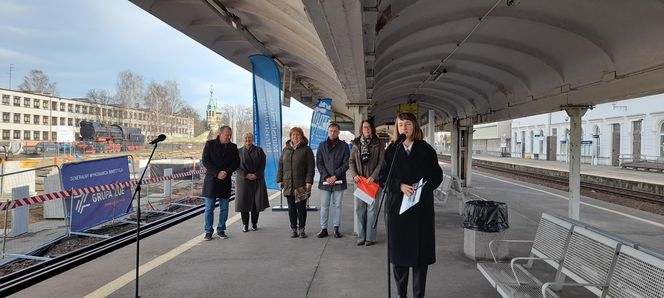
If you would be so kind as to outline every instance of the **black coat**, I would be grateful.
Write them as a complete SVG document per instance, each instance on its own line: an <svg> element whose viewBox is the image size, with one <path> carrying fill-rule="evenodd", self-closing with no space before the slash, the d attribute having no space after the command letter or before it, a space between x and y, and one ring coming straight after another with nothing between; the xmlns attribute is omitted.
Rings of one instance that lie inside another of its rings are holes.
<svg viewBox="0 0 664 298"><path fill-rule="evenodd" d="M202 196L210 198L229 198L231 194L231 176L237 169L240 161L237 146L233 143L221 144L217 138L206 142L202 156L202 160L206 170L204 181ZM227 175L226 179L220 180L216 177L220 171L226 171Z"/></svg>
<svg viewBox="0 0 664 298"><path fill-rule="evenodd" d="M239 149L240 165L236 173L236 189L235 212L251 212L255 202L257 211L262 211L270 206L269 203L266 185L264 177L266 162L266 156L261 147L252 146L248 149L243 146ZM255 174L258 178L252 181L246 178L246 174Z"/></svg>
<svg viewBox="0 0 664 298"><path fill-rule="evenodd" d="M433 264L436 260L435 253L435 234L433 192L442 181L442 171L438 163L435 150L426 141L415 141L412 146L410 155L406 156L403 146L398 149L390 185L385 185L391 161L395 153L395 145L391 144L386 151L380 175L380 182L388 191L387 207L389 214L389 239L391 263L400 266L417 266ZM414 184L423 178L427 182L422 191L419 203L415 205L400 215L399 210L402 202L403 194L400 189L400 184Z"/></svg>
<svg viewBox="0 0 664 298"><path fill-rule="evenodd" d="M334 146L330 146L327 140L323 142L321 142L317 150L316 159L316 165L320 175L318 189L330 192L344 190L347 188L346 173L349 167L349 156L350 154L348 144L338 138ZM335 176L337 180L343 181L341 184L329 185L323 185L325 179L332 176Z"/></svg>

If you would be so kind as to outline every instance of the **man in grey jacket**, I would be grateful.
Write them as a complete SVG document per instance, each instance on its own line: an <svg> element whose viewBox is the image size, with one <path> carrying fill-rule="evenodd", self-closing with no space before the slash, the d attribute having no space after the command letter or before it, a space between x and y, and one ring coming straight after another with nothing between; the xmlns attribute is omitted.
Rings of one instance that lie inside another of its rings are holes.
<svg viewBox="0 0 664 298"><path fill-rule="evenodd" d="M321 210L320 217L321 230L317 237L322 238L327 237L328 217L331 202L333 209L333 217L334 237L339 238L343 236L339 231L342 200L344 190L347 188L346 177L346 172L349 167L349 151L348 144L338 138L340 131L339 125L335 123L331 123L328 128L328 139L320 144L317 151L316 160L316 164L320 175L319 188L321 191Z"/></svg>

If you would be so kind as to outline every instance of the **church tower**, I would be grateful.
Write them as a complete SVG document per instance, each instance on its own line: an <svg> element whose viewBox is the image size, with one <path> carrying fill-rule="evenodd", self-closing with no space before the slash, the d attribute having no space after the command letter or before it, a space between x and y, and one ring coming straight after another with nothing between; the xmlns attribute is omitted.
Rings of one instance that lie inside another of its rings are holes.
<svg viewBox="0 0 664 298"><path fill-rule="evenodd" d="M217 107L217 103L213 96L213 91L211 86L209 102L208 103L206 112L207 128L209 132L208 139L211 139L217 136L219 128L221 124L221 113Z"/></svg>

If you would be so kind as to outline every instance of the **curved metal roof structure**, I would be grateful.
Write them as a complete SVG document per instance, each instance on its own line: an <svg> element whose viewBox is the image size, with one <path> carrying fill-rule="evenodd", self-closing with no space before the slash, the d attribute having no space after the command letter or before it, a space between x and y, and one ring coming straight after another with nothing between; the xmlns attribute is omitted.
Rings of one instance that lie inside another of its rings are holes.
<svg viewBox="0 0 664 298"><path fill-rule="evenodd" d="M370 112L378 123L392 120L400 103L417 102L421 109L435 109L440 124L456 119L472 123L482 123L560 110L561 106L589 105L664 91L664 0L625 1L615 0L559 1L527 0L361 0L254 0L250 1L200 0L130 0L135 4L231 61L250 70L247 56L256 53L272 55L294 73L293 96L298 100L309 97L332 97L334 114L347 119L350 112L347 104L371 104Z"/></svg>

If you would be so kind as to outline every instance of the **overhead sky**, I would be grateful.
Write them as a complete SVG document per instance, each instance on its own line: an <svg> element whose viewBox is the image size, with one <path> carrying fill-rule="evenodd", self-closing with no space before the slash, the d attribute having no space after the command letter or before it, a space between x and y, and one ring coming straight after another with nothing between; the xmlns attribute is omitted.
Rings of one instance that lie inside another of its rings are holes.
<svg viewBox="0 0 664 298"><path fill-rule="evenodd" d="M211 85L220 105L239 104L251 106L252 94L252 80L251 73L237 66L127 1L118 0L112 1L64 0L52 1L24 0L0 0L0 87L9 88L9 68L13 64L11 89L15 89L32 69L41 69L56 83L60 96L69 98L85 96L89 89L105 89L114 94L119 71L127 70L142 75L146 82L172 80L178 81L183 100L204 116ZM293 99L290 108L283 108L283 122L309 126L311 110Z"/></svg>

